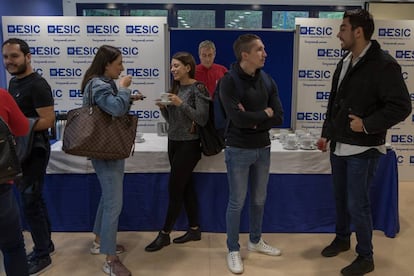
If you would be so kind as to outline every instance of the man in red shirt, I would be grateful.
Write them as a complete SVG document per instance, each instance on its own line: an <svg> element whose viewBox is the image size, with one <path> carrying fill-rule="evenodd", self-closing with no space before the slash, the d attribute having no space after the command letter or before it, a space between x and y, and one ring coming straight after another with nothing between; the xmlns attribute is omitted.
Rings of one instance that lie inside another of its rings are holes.
<svg viewBox="0 0 414 276"><path fill-rule="evenodd" d="M205 84L210 94L211 98L213 98L216 85L219 79L227 72L227 68L221 65L213 63L216 55L216 48L214 42L208 40L204 40L199 45L199 54L200 64L196 65L196 70L195 79Z"/></svg>
<svg viewBox="0 0 414 276"><path fill-rule="evenodd" d="M4 261L4 268L7 276L11 276L15 275L28 276L29 274L26 258L26 254L24 241L21 228L19 208L12 188L13 181L11 180L4 183L0 183L0 251L2 252ZM23 136L27 134L29 130L29 124L28 120L21 111L11 95L5 90L0 87L0 116L8 125L13 135L18 136Z"/></svg>

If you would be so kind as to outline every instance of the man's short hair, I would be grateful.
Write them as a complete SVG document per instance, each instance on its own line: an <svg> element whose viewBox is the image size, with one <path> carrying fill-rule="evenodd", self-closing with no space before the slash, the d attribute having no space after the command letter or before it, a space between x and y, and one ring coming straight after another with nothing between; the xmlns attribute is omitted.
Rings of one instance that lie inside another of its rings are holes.
<svg viewBox="0 0 414 276"><path fill-rule="evenodd" d="M11 38L7 40L2 44L2 48L7 44L18 44L20 46L20 50L22 51L24 55L26 55L30 53L30 49L29 46L26 41L23 40L18 38Z"/></svg>
<svg viewBox="0 0 414 276"><path fill-rule="evenodd" d="M365 41L366 40L370 40L373 34L374 30L374 21L372 15L367 11L363 9L356 9L354 10L348 10L344 12L343 19L348 18L353 30L357 28L358 27L362 27L364 34Z"/></svg>
<svg viewBox="0 0 414 276"><path fill-rule="evenodd" d="M252 34L243 34L238 37L233 44L233 50L236 58L238 62L240 62L242 58L242 52L250 52L252 48L252 42L256 40L261 40L261 39L258 35Z"/></svg>
<svg viewBox="0 0 414 276"><path fill-rule="evenodd" d="M201 49L204 48L210 48L214 50L214 52L216 52L216 48L214 42L210 40L205 40L199 43L199 47L198 49L200 54Z"/></svg>

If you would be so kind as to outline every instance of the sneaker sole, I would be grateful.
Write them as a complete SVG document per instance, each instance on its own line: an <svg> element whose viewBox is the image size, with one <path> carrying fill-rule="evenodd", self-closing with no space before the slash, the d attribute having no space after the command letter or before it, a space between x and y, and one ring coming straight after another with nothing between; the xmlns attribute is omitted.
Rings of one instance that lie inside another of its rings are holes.
<svg viewBox="0 0 414 276"><path fill-rule="evenodd" d="M233 273L234 274L243 274L244 270L238 271L234 271L229 268L229 271Z"/></svg>
<svg viewBox="0 0 414 276"><path fill-rule="evenodd" d="M347 251L351 249L349 248L345 249L343 249L339 251L331 253L331 254L321 252L321 255L324 257L329 258L337 256L341 253Z"/></svg>
<svg viewBox="0 0 414 276"><path fill-rule="evenodd" d="M52 267L52 263L50 264L41 270L35 273L31 274L28 275L32 276L36 276L40 275L51 268Z"/></svg>
<svg viewBox="0 0 414 276"><path fill-rule="evenodd" d="M273 256L281 256L282 254L282 252L280 251L275 253L271 252L265 252L257 250L258 249L248 247L248 251L254 252L266 255Z"/></svg>

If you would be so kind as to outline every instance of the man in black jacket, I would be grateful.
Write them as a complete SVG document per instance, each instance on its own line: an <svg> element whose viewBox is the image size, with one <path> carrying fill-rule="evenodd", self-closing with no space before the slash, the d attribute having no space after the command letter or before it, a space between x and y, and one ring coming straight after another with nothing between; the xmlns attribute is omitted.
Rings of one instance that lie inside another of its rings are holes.
<svg viewBox="0 0 414 276"><path fill-rule="evenodd" d="M246 199L247 191L250 186L249 223L250 234L247 247L249 251L257 252L273 256L277 256L281 254L280 250L267 244L262 238L262 223L269 175L270 161L270 150L271 144L268 131L274 126L282 124L283 118L283 110L280 100L276 83L271 78L271 90L267 89L264 78L266 73L261 70L264 65L267 54L261 38L254 34L243 34L237 38L233 45L233 49L238 62L232 65L232 73L225 74L221 80L219 95L229 122L225 135L226 140L225 157L229 190L229 200L226 213L226 219L227 245L228 249L227 262L229 270L237 275L243 273L244 269L240 253L239 234L241 213ZM237 80L232 76L236 73Z"/></svg>
<svg viewBox="0 0 414 276"><path fill-rule="evenodd" d="M338 64L334 74L326 118L324 123L321 137L318 142L318 149L327 151L327 144L330 140L330 153L334 193L336 204L336 237L330 245L323 249L321 254L326 257L332 257L350 248L351 222L355 228L357 242L356 251L358 256L351 264L340 271L344 275L362 275L374 270L372 235L373 228L369 195L370 184L376 170L379 157L386 152L385 143L387 129L404 120L411 112L411 103L406 85L402 77L401 68L395 60L381 49L377 41L371 39L374 29L373 17L366 10L345 11L338 35L342 48L349 51Z"/></svg>

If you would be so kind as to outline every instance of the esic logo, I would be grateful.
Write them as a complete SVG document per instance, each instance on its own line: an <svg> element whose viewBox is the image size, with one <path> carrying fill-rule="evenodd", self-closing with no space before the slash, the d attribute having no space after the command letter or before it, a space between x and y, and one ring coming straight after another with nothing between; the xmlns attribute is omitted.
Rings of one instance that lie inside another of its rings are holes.
<svg viewBox="0 0 414 276"><path fill-rule="evenodd" d="M40 33L40 26L38 25L7 25L7 29L8 33L25 34L36 34Z"/></svg>
<svg viewBox="0 0 414 276"><path fill-rule="evenodd" d="M120 30L120 27L117 25L87 25L86 27L88 35L89 34L118 34Z"/></svg>
<svg viewBox="0 0 414 276"><path fill-rule="evenodd" d="M82 70L79 68L50 68L50 76L53 77L78 77L82 76Z"/></svg>
<svg viewBox="0 0 414 276"><path fill-rule="evenodd" d="M127 56L135 56L139 54L139 50L138 47L119 47L117 48L121 51L122 55Z"/></svg>
<svg viewBox="0 0 414 276"><path fill-rule="evenodd" d="M52 89L52 93L53 97L57 98L61 98L63 95L63 93L61 89Z"/></svg>
<svg viewBox="0 0 414 276"><path fill-rule="evenodd" d="M299 70L299 78L314 79L330 79L331 76L331 72L326 70Z"/></svg>
<svg viewBox="0 0 414 276"><path fill-rule="evenodd" d="M329 100L330 92L317 91L316 94L316 100Z"/></svg>
<svg viewBox="0 0 414 276"><path fill-rule="evenodd" d="M60 54L60 48L58 47L44 47L38 46L40 47L30 47L30 52L32 55L39 56L59 56Z"/></svg>
<svg viewBox="0 0 414 276"><path fill-rule="evenodd" d="M157 25L127 25L126 28L126 33L129 34L157 34L159 31L159 26Z"/></svg>
<svg viewBox="0 0 414 276"><path fill-rule="evenodd" d="M313 26L309 27L303 26L304 27L300 27L300 35L319 36L331 36L332 34L332 27L327 27Z"/></svg>
<svg viewBox="0 0 414 276"><path fill-rule="evenodd" d="M414 101L414 93L410 93L410 95L409 93L411 101Z"/></svg>
<svg viewBox="0 0 414 276"><path fill-rule="evenodd" d="M71 47L67 47L67 53L70 57L72 55L79 56L91 56L96 54L99 48L97 47L90 47L78 46L75 46Z"/></svg>
<svg viewBox="0 0 414 276"><path fill-rule="evenodd" d="M317 49L317 56L320 57L332 57L330 58L338 57L342 57L346 51L342 49L323 49L319 48L321 49Z"/></svg>
<svg viewBox="0 0 414 276"><path fill-rule="evenodd" d="M157 68L129 68L126 70L128 75L130 75L134 77L159 77L159 69Z"/></svg>
<svg viewBox="0 0 414 276"><path fill-rule="evenodd" d="M399 59L414 59L414 51L412 50L396 50L395 55L396 58Z"/></svg>
<svg viewBox="0 0 414 276"><path fill-rule="evenodd" d="M297 115L297 120L312 121L318 121L325 120L326 118L326 113L314 112L298 112Z"/></svg>
<svg viewBox="0 0 414 276"><path fill-rule="evenodd" d="M379 28L378 31L378 36L381 37L388 37L403 38L407 38L411 36L411 29L405 28Z"/></svg>
<svg viewBox="0 0 414 276"><path fill-rule="evenodd" d="M69 97L72 98L81 98L83 97L82 92L80 89L69 89Z"/></svg>
<svg viewBox="0 0 414 276"><path fill-rule="evenodd" d="M412 135L391 135L391 143L409 144L410 144L414 142L414 136Z"/></svg>
<svg viewBox="0 0 414 276"><path fill-rule="evenodd" d="M398 155L397 158L397 163L399 164L403 164L404 162L404 157L400 155Z"/></svg>
<svg viewBox="0 0 414 276"><path fill-rule="evenodd" d="M158 110L138 110L136 111L129 111L129 115L130 114L134 115L138 117L138 119L156 119L160 118L160 111Z"/></svg>
<svg viewBox="0 0 414 276"><path fill-rule="evenodd" d="M80 26L78 25L48 25L47 28L49 34L79 34L80 32Z"/></svg>

